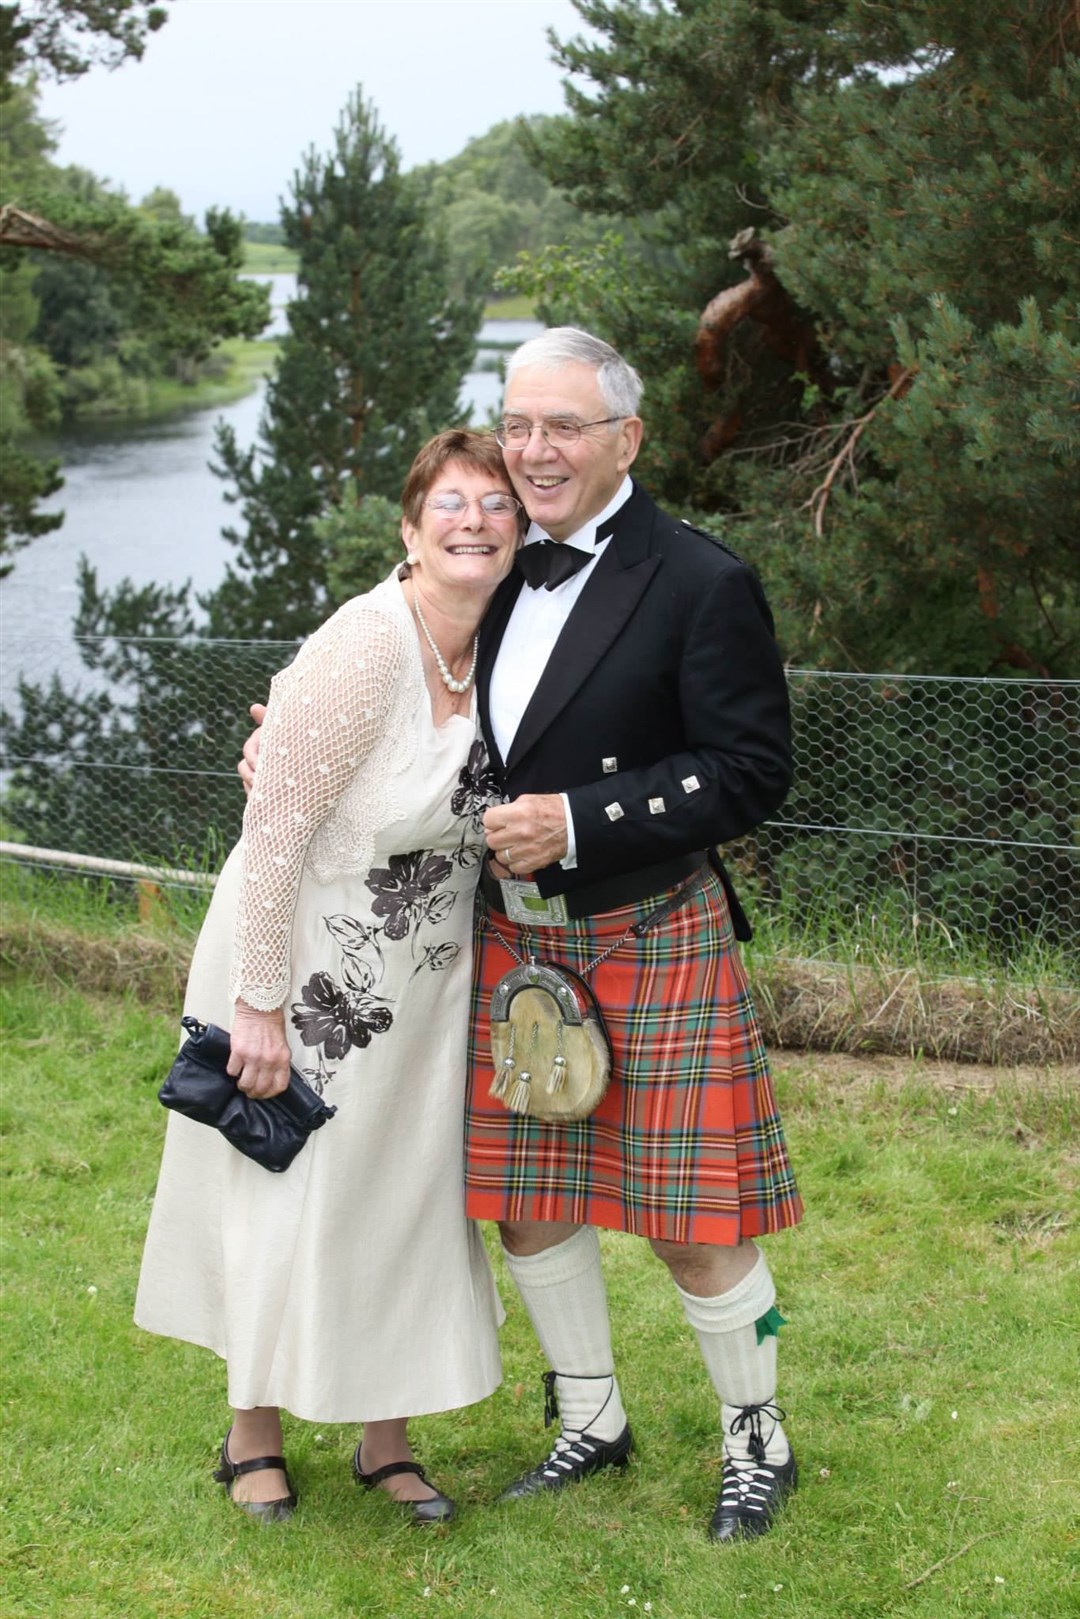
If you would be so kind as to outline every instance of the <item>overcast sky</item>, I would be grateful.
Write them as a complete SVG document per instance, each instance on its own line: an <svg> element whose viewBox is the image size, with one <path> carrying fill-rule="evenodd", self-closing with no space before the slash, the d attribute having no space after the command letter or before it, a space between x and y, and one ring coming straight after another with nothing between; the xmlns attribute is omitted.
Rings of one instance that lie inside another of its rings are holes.
<svg viewBox="0 0 1080 1619"><path fill-rule="evenodd" d="M76 82L42 85L42 112L63 127L57 159L89 168L138 200L158 184L178 192L185 211L201 217L208 205L228 206L254 221L277 220L279 199L308 145L325 151L341 108L358 83L377 108L384 127L399 142L405 167L449 158L497 122L523 114L563 111L563 89L544 34L549 25L564 39L585 31L570 0L175 0L163 30L150 37L145 56L111 73L98 67Z"/></svg>

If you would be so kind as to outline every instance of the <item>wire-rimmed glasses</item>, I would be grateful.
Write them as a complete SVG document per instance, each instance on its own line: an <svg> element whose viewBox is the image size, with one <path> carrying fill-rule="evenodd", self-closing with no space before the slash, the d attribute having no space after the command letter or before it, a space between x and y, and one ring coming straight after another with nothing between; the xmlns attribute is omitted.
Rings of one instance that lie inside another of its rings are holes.
<svg viewBox="0 0 1080 1619"><path fill-rule="evenodd" d="M521 504L513 495L499 491L494 491L479 497L466 497L457 491L443 491L424 501L424 506L446 516L459 516L473 504L478 504L484 515L497 517L515 515L522 509Z"/></svg>
<svg viewBox="0 0 1080 1619"><path fill-rule="evenodd" d="M504 419L495 430L496 441L504 448L521 449L527 445L537 426L546 444L556 448L564 448L574 445L579 441L584 430L597 426L610 424L625 419L621 414L588 422L581 422L571 417L559 417L547 418L535 423L523 417L509 417Z"/></svg>

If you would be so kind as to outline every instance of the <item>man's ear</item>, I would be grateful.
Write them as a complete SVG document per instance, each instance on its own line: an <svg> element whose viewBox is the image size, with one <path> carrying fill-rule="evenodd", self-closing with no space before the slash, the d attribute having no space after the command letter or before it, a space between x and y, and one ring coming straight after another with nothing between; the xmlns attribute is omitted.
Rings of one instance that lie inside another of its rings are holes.
<svg viewBox="0 0 1080 1619"><path fill-rule="evenodd" d="M643 421L636 417L626 417L620 425L620 445L618 465L620 470L626 472L638 455L641 445L643 433Z"/></svg>

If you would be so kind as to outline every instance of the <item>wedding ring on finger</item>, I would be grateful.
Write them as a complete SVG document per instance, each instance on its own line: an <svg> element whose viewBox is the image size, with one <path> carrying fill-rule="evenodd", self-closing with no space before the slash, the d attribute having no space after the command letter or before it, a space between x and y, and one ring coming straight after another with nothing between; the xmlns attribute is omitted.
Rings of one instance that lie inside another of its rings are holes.
<svg viewBox="0 0 1080 1619"><path fill-rule="evenodd" d="M504 851L504 864L508 870L511 869L511 850L508 846Z"/></svg>

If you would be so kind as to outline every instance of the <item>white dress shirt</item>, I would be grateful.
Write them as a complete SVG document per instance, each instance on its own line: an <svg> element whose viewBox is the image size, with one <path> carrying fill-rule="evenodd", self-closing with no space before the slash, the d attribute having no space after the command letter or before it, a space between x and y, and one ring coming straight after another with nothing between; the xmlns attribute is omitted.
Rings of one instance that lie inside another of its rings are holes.
<svg viewBox="0 0 1080 1619"><path fill-rule="evenodd" d="M594 554L588 563L566 581L552 590L523 586L507 623L493 668L488 700L493 736L503 760L507 758L519 726L564 625L610 538L595 542L596 530L621 508L632 494L632 479L626 476L612 500L565 542ZM576 848L572 818L566 794L561 794L566 812L568 851L560 863L566 869L576 868ZM533 522L525 536L526 545L549 539L545 531Z"/></svg>

